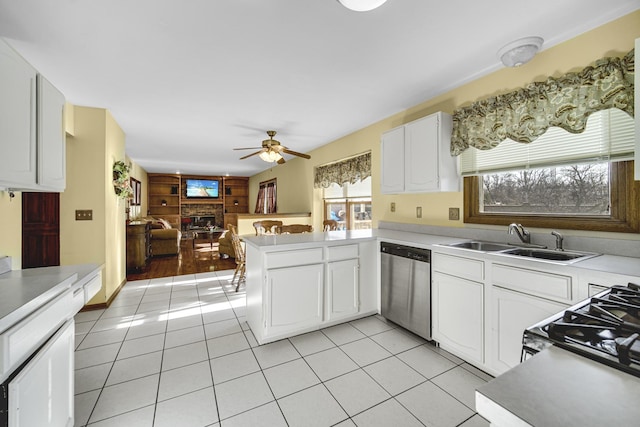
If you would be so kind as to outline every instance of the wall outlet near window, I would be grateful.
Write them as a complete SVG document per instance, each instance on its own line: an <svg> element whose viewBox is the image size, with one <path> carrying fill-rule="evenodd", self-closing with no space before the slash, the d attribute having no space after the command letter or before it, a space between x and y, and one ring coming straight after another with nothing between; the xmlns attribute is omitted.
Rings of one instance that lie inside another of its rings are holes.
<svg viewBox="0 0 640 427"><path fill-rule="evenodd" d="M422 218L422 207L416 207L416 214L417 218Z"/></svg>
<svg viewBox="0 0 640 427"><path fill-rule="evenodd" d="M396 206L395 202L391 202L390 205L390 210L391 212L395 212L396 208Z"/></svg>
<svg viewBox="0 0 640 427"><path fill-rule="evenodd" d="M456 221L460 219L460 217L459 208L455 208L451 207L453 208L449 208L449 220L453 220Z"/></svg>

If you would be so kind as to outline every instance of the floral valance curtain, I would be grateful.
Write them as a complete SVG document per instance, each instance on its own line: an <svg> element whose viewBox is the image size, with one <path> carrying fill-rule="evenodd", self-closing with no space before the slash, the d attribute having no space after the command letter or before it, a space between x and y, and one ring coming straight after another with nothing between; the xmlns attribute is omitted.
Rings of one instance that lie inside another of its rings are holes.
<svg viewBox="0 0 640 427"><path fill-rule="evenodd" d="M361 155L323 166L319 166L315 168L314 185L315 188L327 188L334 183L341 185L348 182L352 184L371 176L371 153L369 152Z"/></svg>
<svg viewBox="0 0 640 427"><path fill-rule="evenodd" d="M495 147L501 142L508 138L519 142L530 143L552 126L558 126L569 132L578 133L584 131L588 117L591 113L615 107L634 116L634 50L620 58L604 58L579 72L569 73L559 78L549 78L543 82L536 82L516 91L486 99L455 111L453 117L453 132L451 142L451 154L457 156L470 147L487 150Z"/></svg>

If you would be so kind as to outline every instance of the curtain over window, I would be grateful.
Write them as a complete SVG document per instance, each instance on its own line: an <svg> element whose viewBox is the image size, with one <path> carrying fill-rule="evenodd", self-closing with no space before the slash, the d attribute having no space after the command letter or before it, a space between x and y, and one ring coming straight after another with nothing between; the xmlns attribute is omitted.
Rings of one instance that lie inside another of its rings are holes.
<svg viewBox="0 0 640 427"><path fill-rule="evenodd" d="M334 183L340 186L346 183L354 184L359 181L371 176L371 152L367 153L315 168L314 183L314 188L328 188Z"/></svg>
<svg viewBox="0 0 640 427"><path fill-rule="evenodd" d="M271 214L277 212L276 193L276 180L265 181L260 183L255 210L255 213Z"/></svg>
<svg viewBox="0 0 640 427"><path fill-rule="evenodd" d="M509 93L492 97L455 111L453 117L453 133L451 143L451 154L457 156L471 146L481 150L487 150L495 147L506 139L524 143L530 143L547 131L549 127L556 126L573 133L583 132L590 113L615 107L633 116L634 112L634 50L621 58L606 58L598 60L595 64L575 73L569 73L559 78L549 78L543 82L535 82L522 89Z"/></svg>

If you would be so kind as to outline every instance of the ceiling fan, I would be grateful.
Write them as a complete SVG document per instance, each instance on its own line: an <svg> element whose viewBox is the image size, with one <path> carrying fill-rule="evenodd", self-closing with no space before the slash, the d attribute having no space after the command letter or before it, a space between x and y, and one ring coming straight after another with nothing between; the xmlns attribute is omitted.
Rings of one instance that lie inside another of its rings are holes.
<svg viewBox="0 0 640 427"><path fill-rule="evenodd" d="M282 145L281 145L279 141L273 139L277 132L272 130L267 131L268 139L262 141L262 147L233 148L236 150L246 150L259 148L259 151L253 153L242 157L240 159L245 159L258 154L261 159L267 162L276 162L279 164L286 163L281 153L285 153L307 159L311 159L309 155L293 151Z"/></svg>

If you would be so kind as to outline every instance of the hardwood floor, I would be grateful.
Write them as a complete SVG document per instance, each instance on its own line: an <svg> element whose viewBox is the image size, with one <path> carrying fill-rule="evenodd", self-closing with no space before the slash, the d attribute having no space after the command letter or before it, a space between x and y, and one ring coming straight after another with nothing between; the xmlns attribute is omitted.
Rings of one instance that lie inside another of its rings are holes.
<svg viewBox="0 0 640 427"><path fill-rule="evenodd" d="M182 239L180 253L176 255L152 257L148 265L144 271L138 272L132 272L127 275L127 281L184 275L205 272L235 269L236 265L234 258L221 258L217 249L218 244L214 243L212 249L209 240L199 239L195 241L195 249L192 239Z"/></svg>

